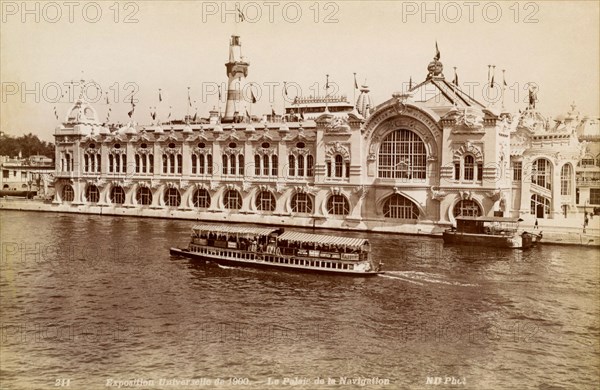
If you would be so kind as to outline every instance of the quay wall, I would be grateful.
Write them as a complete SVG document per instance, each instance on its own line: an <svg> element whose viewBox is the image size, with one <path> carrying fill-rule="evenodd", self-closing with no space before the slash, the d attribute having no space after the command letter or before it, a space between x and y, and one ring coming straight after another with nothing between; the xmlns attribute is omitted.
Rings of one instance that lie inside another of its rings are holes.
<svg viewBox="0 0 600 390"><path fill-rule="evenodd" d="M9 210L70 213L155 218L169 218L195 221L248 223L283 226L362 231L417 235L441 237L442 232L450 225L435 223L397 224L382 223L376 220L353 220L298 217L287 215L230 214L221 212L200 212L193 210L182 210L170 208L149 208L62 204L33 200L4 198L0 200L0 210ZM589 222L584 232L582 226L578 226L577 221L571 220L546 220L538 221L538 229L534 231L534 226L521 223L520 227L528 231L537 232L543 232L542 244L576 245L587 246L600 246L600 216Z"/></svg>

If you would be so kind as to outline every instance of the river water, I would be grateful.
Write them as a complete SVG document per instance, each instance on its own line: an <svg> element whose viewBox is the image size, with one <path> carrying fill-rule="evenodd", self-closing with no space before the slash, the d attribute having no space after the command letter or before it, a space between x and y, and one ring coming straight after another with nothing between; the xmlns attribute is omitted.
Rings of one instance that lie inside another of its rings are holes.
<svg viewBox="0 0 600 390"><path fill-rule="evenodd" d="M210 388L295 389L374 388L389 389L456 388L479 389L598 389L600 372L599 329L600 263L599 250L587 247L542 246L526 251L444 246L440 239L353 232L344 235L369 238L375 255L384 260L386 274L368 279L218 267L169 256L168 247L186 244L192 223L187 221L67 214L0 211L2 254L0 286L2 311L0 369L0 389L42 389L62 387L77 389L124 388L206 389Z"/></svg>

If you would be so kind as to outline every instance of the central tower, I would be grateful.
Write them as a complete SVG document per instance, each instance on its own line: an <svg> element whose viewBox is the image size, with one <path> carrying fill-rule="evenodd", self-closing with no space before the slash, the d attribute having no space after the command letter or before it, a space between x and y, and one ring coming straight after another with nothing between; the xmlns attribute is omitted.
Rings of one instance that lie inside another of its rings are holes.
<svg viewBox="0 0 600 390"><path fill-rule="evenodd" d="M227 100L223 122L234 122L241 116L240 113L241 92L240 81L243 77L247 77L249 64L248 62L244 61L241 50L241 44L240 37L236 35L231 36L229 51L229 61L225 64L228 80Z"/></svg>

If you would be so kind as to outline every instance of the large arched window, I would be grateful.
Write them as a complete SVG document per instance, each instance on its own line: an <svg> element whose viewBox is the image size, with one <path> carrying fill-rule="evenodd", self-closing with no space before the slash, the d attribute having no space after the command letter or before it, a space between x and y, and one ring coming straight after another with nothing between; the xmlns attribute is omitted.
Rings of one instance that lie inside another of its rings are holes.
<svg viewBox="0 0 600 390"><path fill-rule="evenodd" d="M409 130L402 129L393 131L385 137L380 146L378 157L378 177L383 178L387 178L426 179L426 169L427 155L426 148L424 143L417 134Z"/></svg>
<svg viewBox="0 0 600 390"><path fill-rule="evenodd" d="M110 198L112 203L115 204L123 204L125 201L125 192L123 188L119 186L114 186L111 190Z"/></svg>
<svg viewBox="0 0 600 390"><path fill-rule="evenodd" d="M304 193L296 193L291 200L291 206L292 212L299 213L313 213L313 203L311 198L308 194Z"/></svg>
<svg viewBox="0 0 600 390"><path fill-rule="evenodd" d="M534 194L531 198L531 214L536 216L536 218L545 218L550 212L550 199L540 195Z"/></svg>
<svg viewBox="0 0 600 390"><path fill-rule="evenodd" d="M341 195L333 195L328 198L327 204L327 213L334 215L349 215L349 203L345 196Z"/></svg>
<svg viewBox="0 0 600 390"><path fill-rule="evenodd" d="M165 204L168 206L174 207L178 207L180 205L181 201L181 197L179 191L175 188L167 188L165 192Z"/></svg>
<svg viewBox="0 0 600 390"><path fill-rule="evenodd" d="M453 213L454 217L461 217L459 216L468 217L475 217L483 215L481 209L475 201L469 200L461 200L454 206Z"/></svg>
<svg viewBox="0 0 600 390"><path fill-rule="evenodd" d="M262 211L275 211L276 201L272 193L268 191L261 191L256 197L256 202L255 202L257 210Z"/></svg>
<svg viewBox="0 0 600 390"><path fill-rule="evenodd" d="M152 202L152 193L150 189L146 187L140 187L137 189L136 196L136 200L138 204L143 205L150 205Z"/></svg>
<svg viewBox="0 0 600 390"><path fill-rule="evenodd" d="M543 187L551 190L551 181L552 170L550 161L544 158L536 160L533 164L532 171L532 183Z"/></svg>
<svg viewBox="0 0 600 390"><path fill-rule="evenodd" d="M200 188L202 189L197 189L193 194L192 199L194 206L194 207L201 208L206 208L210 207L211 199L209 192L205 189Z"/></svg>
<svg viewBox="0 0 600 390"><path fill-rule="evenodd" d="M97 203L99 200L99 191L97 186L93 185L88 185L86 189L86 200L91 203Z"/></svg>
<svg viewBox="0 0 600 390"><path fill-rule="evenodd" d="M72 187L72 186L67 184L67 185L64 186L62 190L62 200L65 202L72 202L74 199L74 191Z"/></svg>
<svg viewBox="0 0 600 390"><path fill-rule="evenodd" d="M419 215L419 210L417 206L410 200L403 196L399 194L393 194L384 201L383 207L383 211L384 217L388 218L399 219L417 219Z"/></svg>
<svg viewBox="0 0 600 390"><path fill-rule="evenodd" d="M564 164L561 170L561 195L571 195L571 188L572 174L571 165L569 164Z"/></svg>
<svg viewBox="0 0 600 390"><path fill-rule="evenodd" d="M236 190L229 190L227 191L226 191L223 198L223 202L225 209L235 210L239 210L242 206L242 199L240 193Z"/></svg>

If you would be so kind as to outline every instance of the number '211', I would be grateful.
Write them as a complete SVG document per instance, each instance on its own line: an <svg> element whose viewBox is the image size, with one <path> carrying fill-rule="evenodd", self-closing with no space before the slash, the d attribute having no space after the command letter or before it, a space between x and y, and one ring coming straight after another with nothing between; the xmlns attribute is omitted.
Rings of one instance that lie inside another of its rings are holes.
<svg viewBox="0 0 600 390"><path fill-rule="evenodd" d="M70 379L56 379L55 382L54 386L57 387L66 387L70 386Z"/></svg>

